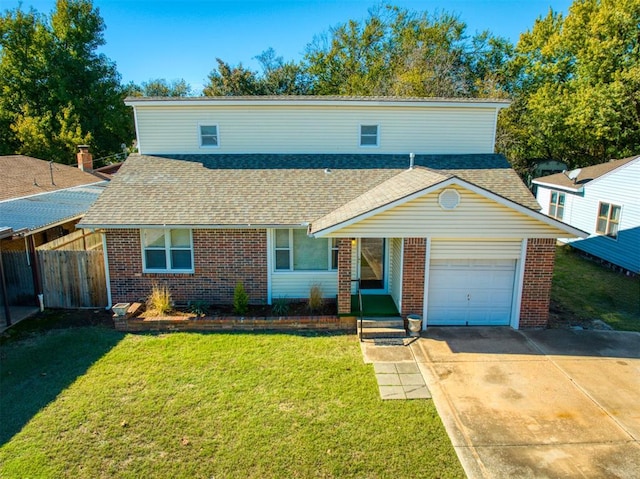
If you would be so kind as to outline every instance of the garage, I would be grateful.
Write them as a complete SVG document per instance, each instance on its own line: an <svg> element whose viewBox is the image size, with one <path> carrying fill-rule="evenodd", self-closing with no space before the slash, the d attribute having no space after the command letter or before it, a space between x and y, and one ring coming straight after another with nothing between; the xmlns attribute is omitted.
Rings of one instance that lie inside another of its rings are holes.
<svg viewBox="0 0 640 479"><path fill-rule="evenodd" d="M467 325L471 326L490 325L510 325L516 269L516 259L431 259L428 281L427 325Z"/></svg>

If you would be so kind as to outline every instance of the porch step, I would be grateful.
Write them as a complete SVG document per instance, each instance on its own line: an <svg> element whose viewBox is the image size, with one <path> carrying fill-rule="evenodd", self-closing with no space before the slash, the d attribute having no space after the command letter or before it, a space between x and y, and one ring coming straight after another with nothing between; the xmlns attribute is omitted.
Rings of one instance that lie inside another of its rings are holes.
<svg viewBox="0 0 640 479"><path fill-rule="evenodd" d="M404 327L404 320L400 317L365 317L362 321L362 339L369 339L392 338L406 337L406 331ZM360 326L360 321L358 321L358 329Z"/></svg>

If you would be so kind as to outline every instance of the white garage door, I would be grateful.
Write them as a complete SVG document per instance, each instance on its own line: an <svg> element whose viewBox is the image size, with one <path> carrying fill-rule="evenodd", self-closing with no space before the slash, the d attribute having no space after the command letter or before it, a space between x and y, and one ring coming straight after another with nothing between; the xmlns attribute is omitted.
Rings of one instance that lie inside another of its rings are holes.
<svg viewBox="0 0 640 479"><path fill-rule="evenodd" d="M427 316L427 325L509 325L510 321L514 286L516 260L511 259L489 260L432 260L430 265Z"/></svg>

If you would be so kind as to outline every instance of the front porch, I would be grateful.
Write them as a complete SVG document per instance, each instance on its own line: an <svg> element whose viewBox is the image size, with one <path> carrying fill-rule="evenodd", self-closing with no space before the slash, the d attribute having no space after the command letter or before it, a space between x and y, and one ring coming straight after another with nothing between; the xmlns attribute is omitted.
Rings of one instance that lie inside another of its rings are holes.
<svg viewBox="0 0 640 479"><path fill-rule="evenodd" d="M361 295L362 299L362 312L360 309L358 295L351 295L351 314L356 316L377 317L396 317L401 316L391 295L385 294L365 294Z"/></svg>

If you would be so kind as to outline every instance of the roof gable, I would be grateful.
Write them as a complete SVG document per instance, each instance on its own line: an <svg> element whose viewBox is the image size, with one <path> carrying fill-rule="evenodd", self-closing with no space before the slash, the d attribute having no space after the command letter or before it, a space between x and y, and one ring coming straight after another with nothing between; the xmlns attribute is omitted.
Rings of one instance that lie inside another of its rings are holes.
<svg viewBox="0 0 640 479"><path fill-rule="evenodd" d="M616 160L611 160L607 162L582 168L580 170L574 180L570 179L565 173L558 173L534 179L533 183L541 186L556 187L573 191L578 191L587 185L599 180L608 175L616 173L618 169L624 167L634 161L640 161L640 156L633 156L627 158Z"/></svg>
<svg viewBox="0 0 640 479"><path fill-rule="evenodd" d="M396 234L403 236L425 236L447 238L480 238L484 237L503 238L576 236L585 237L584 232L469 183L454 176L439 181L435 178L425 177L424 189L417 189L412 193L376 206L363 200L366 194L311 224L310 233L316 236L387 237ZM460 198L460 206L447 211L438 204L439 193L451 189L456 190ZM411 173L407 173L392 179L399 182ZM380 186L392 185L391 179Z"/></svg>

